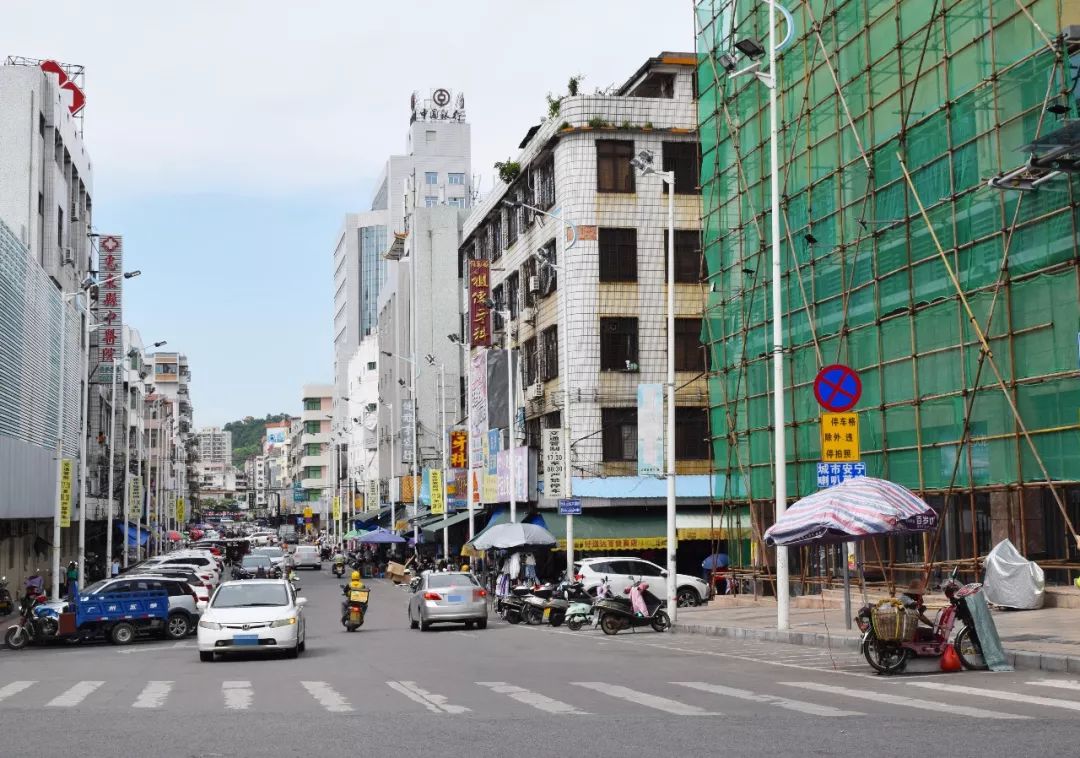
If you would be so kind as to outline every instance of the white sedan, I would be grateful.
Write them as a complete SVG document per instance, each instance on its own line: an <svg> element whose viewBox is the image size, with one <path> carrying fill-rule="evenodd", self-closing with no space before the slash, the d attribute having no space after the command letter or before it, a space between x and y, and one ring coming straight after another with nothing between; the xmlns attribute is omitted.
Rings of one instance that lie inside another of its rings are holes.
<svg viewBox="0 0 1080 758"><path fill-rule="evenodd" d="M297 596L291 584L284 580L256 580L225 582L218 587L199 621L197 631L197 645L201 662L214 661L215 653L262 651L284 651L289 658L296 658L305 648L306 628L303 611L307 599Z"/></svg>

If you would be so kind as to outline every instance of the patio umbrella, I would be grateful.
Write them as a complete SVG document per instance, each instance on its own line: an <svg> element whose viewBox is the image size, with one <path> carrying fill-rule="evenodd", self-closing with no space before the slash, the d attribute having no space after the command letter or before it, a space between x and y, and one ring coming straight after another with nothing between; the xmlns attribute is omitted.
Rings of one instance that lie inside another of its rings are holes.
<svg viewBox="0 0 1080 758"><path fill-rule="evenodd" d="M834 543L851 541L882 535L931 530L937 525L937 514L930 506L904 486L885 480L865 476L853 478L798 500L765 533L765 542L771 546L791 546L812 543Z"/></svg>
<svg viewBox="0 0 1080 758"><path fill-rule="evenodd" d="M486 530L471 542L472 547L478 550L501 549L530 545L543 546L553 546L557 544L557 540L549 531L535 524L521 523L500 523Z"/></svg>
<svg viewBox="0 0 1080 758"><path fill-rule="evenodd" d="M380 528L362 534L359 538L359 542L366 544L379 544L402 543L406 542L405 538L401 537L394 533L384 529Z"/></svg>
<svg viewBox="0 0 1080 758"><path fill-rule="evenodd" d="M182 535L178 532L173 530L169 530L166 535L167 540L172 541L180 541L183 539Z"/></svg>

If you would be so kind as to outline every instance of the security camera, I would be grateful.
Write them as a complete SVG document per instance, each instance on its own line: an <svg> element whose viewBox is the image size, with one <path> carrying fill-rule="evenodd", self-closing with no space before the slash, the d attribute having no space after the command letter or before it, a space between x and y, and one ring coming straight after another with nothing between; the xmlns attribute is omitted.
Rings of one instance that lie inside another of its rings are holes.
<svg viewBox="0 0 1080 758"><path fill-rule="evenodd" d="M724 70L729 73L733 72L737 66L737 60L733 54L729 53L723 53L718 59L718 61Z"/></svg>
<svg viewBox="0 0 1080 758"><path fill-rule="evenodd" d="M81 288L85 290L89 289L94 286L95 286L96 282L95 278L91 275L87 274L89 275L85 276L81 283Z"/></svg>

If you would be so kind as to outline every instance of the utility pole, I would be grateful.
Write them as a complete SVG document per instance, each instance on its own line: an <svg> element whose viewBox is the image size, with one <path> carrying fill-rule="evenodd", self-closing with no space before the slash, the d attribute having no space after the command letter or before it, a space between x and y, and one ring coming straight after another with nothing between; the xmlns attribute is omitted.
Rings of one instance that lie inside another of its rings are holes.
<svg viewBox="0 0 1080 758"><path fill-rule="evenodd" d="M106 546L106 563L111 566L112 557L113 505L115 479L115 471L114 462L115 458L116 428L117 380L118 362L115 358L112 362L109 444L108 468L107 517Z"/></svg>

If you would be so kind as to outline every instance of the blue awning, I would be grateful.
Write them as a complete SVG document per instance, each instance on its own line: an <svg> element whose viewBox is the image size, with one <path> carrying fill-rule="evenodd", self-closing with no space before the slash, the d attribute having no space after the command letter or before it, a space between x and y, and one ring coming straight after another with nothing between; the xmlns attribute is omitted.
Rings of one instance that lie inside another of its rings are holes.
<svg viewBox="0 0 1080 758"><path fill-rule="evenodd" d="M127 542L129 547L135 547L138 539L138 545L145 545L149 537L149 532L144 529L140 529L132 524L127 524L127 534L128 538ZM114 528L119 531L124 531L124 522L114 523Z"/></svg>

